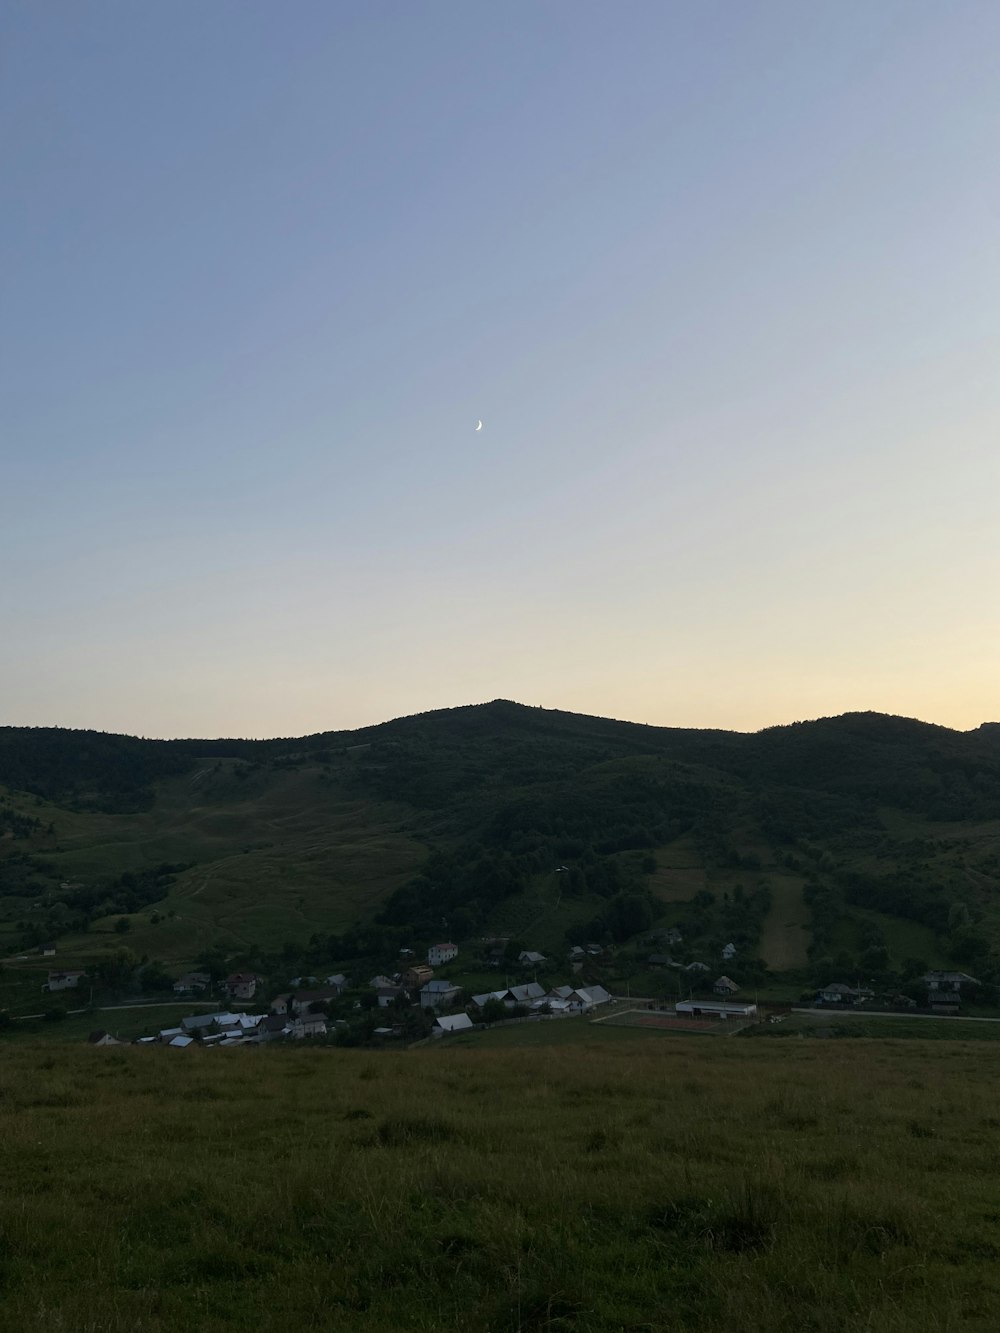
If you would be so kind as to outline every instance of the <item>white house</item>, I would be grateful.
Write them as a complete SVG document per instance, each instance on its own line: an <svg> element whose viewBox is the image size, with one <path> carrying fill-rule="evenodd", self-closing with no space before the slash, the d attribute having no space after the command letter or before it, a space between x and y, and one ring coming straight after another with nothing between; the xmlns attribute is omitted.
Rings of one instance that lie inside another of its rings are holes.
<svg viewBox="0 0 1000 1333"><path fill-rule="evenodd" d="M406 990L401 986L390 984L391 985L381 986L376 989L378 1007L382 1008L386 1008L390 1006L399 999L408 996Z"/></svg>
<svg viewBox="0 0 1000 1333"><path fill-rule="evenodd" d="M545 956L537 952L531 951L522 951L518 956L517 962L522 966L529 967L538 967L546 961Z"/></svg>
<svg viewBox="0 0 1000 1333"><path fill-rule="evenodd" d="M179 977L173 986L174 993L182 994L205 991L211 986L211 978L209 974L200 972L190 972Z"/></svg>
<svg viewBox="0 0 1000 1333"><path fill-rule="evenodd" d="M439 979L435 979L426 983L420 990L419 995L421 1008L431 1008L437 1010L448 1008L453 1003L460 992L460 988L449 981Z"/></svg>
<svg viewBox="0 0 1000 1333"><path fill-rule="evenodd" d="M736 947L733 943L729 943L723 947L721 955L724 961L729 961L736 955Z"/></svg>
<svg viewBox="0 0 1000 1333"><path fill-rule="evenodd" d="M109 1033L105 1030L98 1030L91 1033L88 1038L88 1044L98 1047L112 1046L123 1044Z"/></svg>
<svg viewBox="0 0 1000 1333"><path fill-rule="evenodd" d="M232 998L241 999L250 999L254 998L259 980L255 973L235 973L227 977L225 985L227 992Z"/></svg>
<svg viewBox="0 0 1000 1333"><path fill-rule="evenodd" d="M86 972L82 970L74 970L70 971L49 971L47 983L41 989L53 992L77 987L82 979L86 976Z"/></svg>
<svg viewBox="0 0 1000 1333"><path fill-rule="evenodd" d="M458 954L458 949L456 945L450 942L446 942L433 945L427 951L427 963L432 966L439 966L453 960Z"/></svg>
<svg viewBox="0 0 1000 1333"><path fill-rule="evenodd" d="M290 1023L289 1027L290 1035L295 1039L301 1039L326 1035L327 1029L326 1021L323 1015L307 1014L301 1014Z"/></svg>

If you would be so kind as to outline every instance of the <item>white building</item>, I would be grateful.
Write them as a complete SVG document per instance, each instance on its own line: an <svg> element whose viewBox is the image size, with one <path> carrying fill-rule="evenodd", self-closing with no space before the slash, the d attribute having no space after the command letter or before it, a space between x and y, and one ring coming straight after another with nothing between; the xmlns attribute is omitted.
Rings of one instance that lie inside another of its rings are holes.
<svg viewBox="0 0 1000 1333"><path fill-rule="evenodd" d="M448 1016L440 1016L435 1020L434 1035L438 1036L457 1031L471 1030L474 1025L469 1015L464 1013Z"/></svg>
<svg viewBox="0 0 1000 1333"><path fill-rule="evenodd" d="M433 945L427 951L427 963L432 966L441 966L458 956L458 949L456 945L450 942L446 942Z"/></svg>
<svg viewBox="0 0 1000 1333"><path fill-rule="evenodd" d="M445 980L436 979L429 981L419 992L420 1007L438 1010L447 1008L452 1005L460 992L460 988L452 983Z"/></svg>
<svg viewBox="0 0 1000 1333"><path fill-rule="evenodd" d="M722 1000L717 1001L705 1000L678 1001L675 1007L676 1015L684 1017L701 1017L723 1019L755 1019L758 1013L756 1004Z"/></svg>
<svg viewBox="0 0 1000 1333"><path fill-rule="evenodd" d="M52 992L78 987L79 983L86 975L85 971L79 970L72 971L49 971L47 983L42 989Z"/></svg>

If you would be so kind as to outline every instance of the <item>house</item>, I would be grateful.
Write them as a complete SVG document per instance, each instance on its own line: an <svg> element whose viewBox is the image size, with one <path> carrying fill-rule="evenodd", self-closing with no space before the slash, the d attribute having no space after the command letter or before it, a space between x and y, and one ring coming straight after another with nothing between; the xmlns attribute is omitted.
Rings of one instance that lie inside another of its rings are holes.
<svg viewBox="0 0 1000 1333"><path fill-rule="evenodd" d="M315 1006L326 1005L339 998L340 992L336 986L328 986L312 990L304 990L290 996L289 1007L292 1013L297 1016L305 1012L312 1012Z"/></svg>
<svg viewBox="0 0 1000 1333"><path fill-rule="evenodd" d="M677 945L683 942L683 938L682 933L675 927L670 927L665 933L666 942L671 945Z"/></svg>
<svg viewBox="0 0 1000 1333"><path fill-rule="evenodd" d="M585 988L578 988L568 1000L572 1006L579 1005L580 1012L586 1012L592 1008L611 1002L612 996L605 988L599 985L595 985Z"/></svg>
<svg viewBox="0 0 1000 1333"><path fill-rule="evenodd" d="M376 991L380 989L398 985L398 978L381 974L370 979L369 986Z"/></svg>
<svg viewBox="0 0 1000 1333"><path fill-rule="evenodd" d="M419 997L421 1007L438 1010L450 1007L455 1001L460 992L460 988L449 981L437 979L430 981L420 989Z"/></svg>
<svg viewBox="0 0 1000 1333"><path fill-rule="evenodd" d="M708 966L698 961L693 961L684 968L685 971L691 974L700 973L705 973L709 971Z"/></svg>
<svg viewBox="0 0 1000 1333"><path fill-rule="evenodd" d="M158 1041L163 1044L168 1044L174 1038L183 1035L185 1035L180 1027L172 1027L174 1028L163 1029L158 1032Z"/></svg>
<svg viewBox="0 0 1000 1333"><path fill-rule="evenodd" d="M946 971L930 971L921 978L930 991L943 990L951 990L960 991L963 985L979 986L980 982L975 978L962 972Z"/></svg>
<svg viewBox="0 0 1000 1333"><path fill-rule="evenodd" d="M378 1007L383 1008L387 1008L402 997L406 997L408 993L402 986L391 984L387 986L381 986L376 989Z"/></svg>
<svg viewBox="0 0 1000 1333"><path fill-rule="evenodd" d="M211 985L211 978L209 974L202 972L189 972L178 978L173 987L174 993L183 994L206 991Z"/></svg>
<svg viewBox="0 0 1000 1333"><path fill-rule="evenodd" d="M571 962L583 962L586 957L586 952L581 945L573 945L568 952L568 957Z"/></svg>
<svg viewBox="0 0 1000 1333"><path fill-rule="evenodd" d="M225 1021L220 1022L220 1029L223 1035L234 1037L244 1037L254 1033L259 1024L266 1015L260 1014L252 1014L241 1013L228 1016Z"/></svg>
<svg viewBox="0 0 1000 1333"><path fill-rule="evenodd" d="M338 994L347 989L349 984L348 979L345 974L335 974L325 978L326 985L337 990Z"/></svg>
<svg viewBox="0 0 1000 1333"><path fill-rule="evenodd" d="M286 1034L288 1030L285 1018L280 1015L267 1015L258 1022L254 1035L258 1042L267 1042L282 1039Z"/></svg>
<svg viewBox="0 0 1000 1333"><path fill-rule="evenodd" d="M195 1044L194 1038L180 1034L171 1039L167 1044L170 1047L180 1049L186 1048Z"/></svg>
<svg viewBox="0 0 1000 1333"><path fill-rule="evenodd" d="M73 970L71 971L49 971L47 983L41 989L53 992L77 987L82 979L86 976L86 972L82 970Z"/></svg>
<svg viewBox="0 0 1000 1333"><path fill-rule="evenodd" d="M260 980L254 973L235 973L227 977L225 983L226 990L230 997L245 1000L254 998L258 984Z"/></svg>
<svg viewBox="0 0 1000 1333"><path fill-rule="evenodd" d="M289 1031L292 1038L297 1039L303 1039L309 1037L325 1036L327 1031L326 1019L321 1015L311 1014L302 1014L293 1020L289 1026Z"/></svg>
<svg viewBox="0 0 1000 1333"><path fill-rule="evenodd" d="M122 1043L105 1030L97 1030L89 1034L88 1039L88 1044L96 1047L115 1046Z"/></svg>
<svg viewBox="0 0 1000 1333"><path fill-rule="evenodd" d="M736 955L736 946L732 943L728 943L723 948L721 954L723 961L729 961Z"/></svg>
<svg viewBox="0 0 1000 1333"><path fill-rule="evenodd" d="M706 1017L727 1020L732 1018L743 1019L755 1019L758 1013L756 1004L730 1001L689 1000L676 1002L675 1013L682 1017Z"/></svg>
<svg viewBox="0 0 1000 1333"><path fill-rule="evenodd" d="M458 954L458 949L456 945L449 942L432 945L427 951L427 963L434 967L442 965L454 959Z"/></svg>
<svg viewBox="0 0 1000 1333"><path fill-rule="evenodd" d="M41 945L40 950L41 956L54 956L56 952L55 944L51 943Z"/></svg>
<svg viewBox="0 0 1000 1333"><path fill-rule="evenodd" d="M933 989L928 992L927 1002L932 1012L946 1014L956 1014L960 1011L961 1003L961 993L957 990L951 990Z"/></svg>
<svg viewBox="0 0 1000 1333"><path fill-rule="evenodd" d="M505 1005L510 1008L519 1005L526 1005L545 998L545 988L537 981L511 987L502 993Z"/></svg>
<svg viewBox="0 0 1000 1333"><path fill-rule="evenodd" d="M864 999L872 998L872 992L863 988L854 988L844 983L832 983L817 992L817 1001L826 1004L858 1004Z"/></svg>
<svg viewBox="0 0 1000 1333"><path fill-rule="evenodd" d="M505 989L474 995L471 1002L478 1008L482 1009L486 1003L492 1000L496 1000L502 1003L506 1001L508 993Z"/></svg>
<svg viewBox="0 0 1000 1333"><path fill-rule="evenodd" d="M191 1015L182 1019L180 1026L182 1032L189 1035L197 1031L206 1032L222 1018L230 1018L234 1016L229 1014L207 1013L209 1014Z"/></svg>
<svg viewBox="0 0 1000 1333"><path fill-rule="evenodd" d="M454 1015L438 1017L435 1021L433 1032L435 1036L440 1036L450 1032L470 1030L474 1027L472 1020L468 1014L463 1013Z"/></svg>
<svg viewBox="0 0 1000 1333"><path fill-rule="evenodd" d="M292 998L291 993L284 993L274 998L270 1006L270 1012L274 1015L284 1016L288 1013Z"/></svg>
<svg viewBox="0 0 1000 1333"><path fill-rule="evenodd" d="M423 986L433 978L433 969L423 964L413 964L403 971L400 980L402 985L408 989L418 989Z"/></svg>
<svg viewBox="0 0 1000 1333"><path fill-rule="evenodd" d="M713 992L720 995L732 995L739 991L740 986L727 976L720 976L713 985Z"/></svg>
<svg viewBox="0 0 1000 1333"><path fill-rule="evenodd" d="M537 967L541 965L546 961L545 956L537 952L525 950L521 952L518 956L517 960L518 964L524 967Z"/></svg>

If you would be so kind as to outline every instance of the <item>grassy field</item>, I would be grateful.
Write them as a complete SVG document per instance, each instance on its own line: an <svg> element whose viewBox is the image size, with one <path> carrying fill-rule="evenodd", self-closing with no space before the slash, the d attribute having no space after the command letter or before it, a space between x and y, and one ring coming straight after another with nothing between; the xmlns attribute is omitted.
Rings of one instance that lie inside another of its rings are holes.
<svg viewBox="0 0 1000 1333"><path fill-rule="evenodd" d="M142 814L79 813L11 797L12 804L55 826L55 836L32 843L31 850L55 866L59 875L86 882L163 862L197 863L179 876L169 896L133 916L128 947L170 963L186 964L207 946L235 949L250 943L308 939L313 932L339 930L375 910L383 898L412 875L426 854L426 847L405 830L406 808L356 799L324 780L318 765L285 772L257 773L238 781L231 761L198 765L192 775L161 782L153 808ZM60 939L60 965L77 958L90 958L121 945L110 920L97 920L87 934ZM30 914L31 903L11 898L4 913L7 921ZM5 951L0 917L0 957Z"/></svg>
<svg viewBox="0 0 1000 1333"><path fill-rule="evenodd" d="M761 1024L747 1030L747 1034L756 1037L778 1037L799 1036L816 1039L839 1038L879 1038L912 1039L923 1041L1000 1041L1000 1021L981 1022L966 1018L934 1016L928 1017L888 1016L831 1012L827 1013L805 1014L792 1014L777 1024Z"/></svg>
<svg viewBox="0 0 1000 1333"><path fill-rule="evenodd" d="M25 1333L281 1333L298 1326L338 1333L611 1333L663 1330L697 1333L992 1333L1000 1323L1000 1215L997 1203L1000 1049L903 1042L815 1043L625 1039L591 1031L590 1040L546 1049L481 1049L450 1044L383 1056L327 1049L188 1050L146 1049L64 1050L4 1045L0 1089L0 1291L4 1326Z"/></svg>
<svg viewBox="0 0 1000 1333"><path fill-rule="evenodd" d="M165 1028L179 1025L182 1018L195 1013L217 1011L219 1005L202 1005L192 1000L184 1004L143 1004L131 1006L89 1010L82 1014L70 1013L65 1019L55 1022L43 1020L17 1020L1 1035L5 1047L10 1041L21 1044L83 1042L92 1031L105 1029L123 1041L131 1041L140 1036L153 1035Z"/></svg>
<svg viewBox="0 0 1000 1333"><path fill-rule="evenodd" d="M785 971L805 967L808 961L807 948L810 938L810 912L804 901L801 877L769 872L767 879L772 888L773 902L763 927L759 954L773 971Z"/></svg>

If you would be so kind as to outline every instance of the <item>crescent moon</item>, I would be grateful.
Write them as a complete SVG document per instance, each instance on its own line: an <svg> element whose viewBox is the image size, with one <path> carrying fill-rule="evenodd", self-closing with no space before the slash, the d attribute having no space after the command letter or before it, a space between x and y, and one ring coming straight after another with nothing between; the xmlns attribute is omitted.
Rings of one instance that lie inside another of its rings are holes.
<svg viewBox="0 0 1000 1333"><path fill-rule="evenodd" d="M475 426L476 431L481 431L483 427L483 423L481 419L477 423L476 428Z"/></svg>

